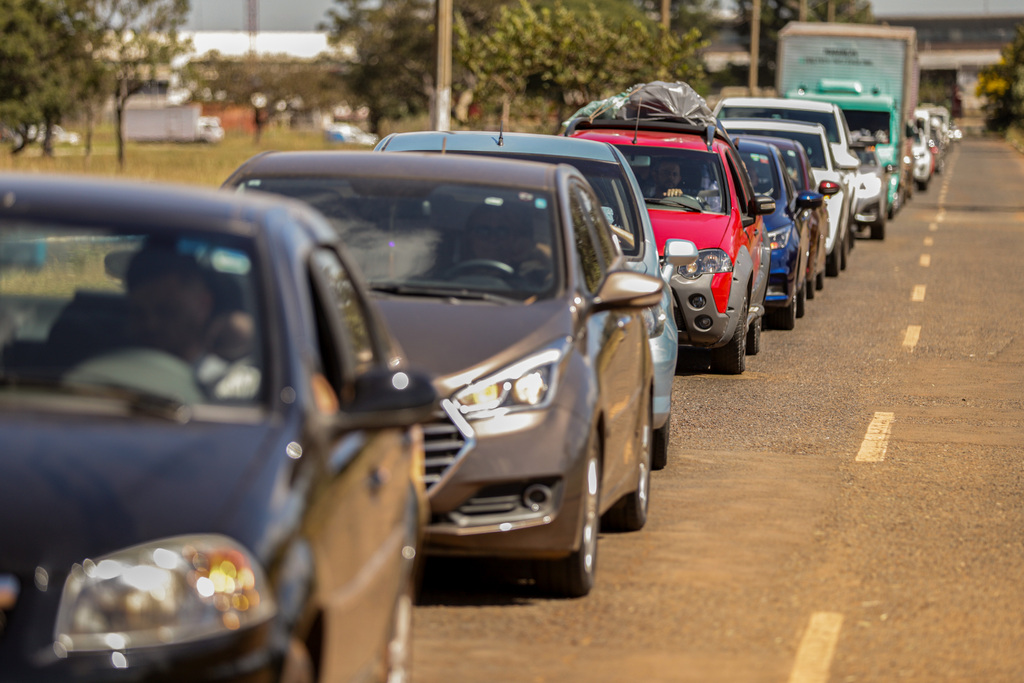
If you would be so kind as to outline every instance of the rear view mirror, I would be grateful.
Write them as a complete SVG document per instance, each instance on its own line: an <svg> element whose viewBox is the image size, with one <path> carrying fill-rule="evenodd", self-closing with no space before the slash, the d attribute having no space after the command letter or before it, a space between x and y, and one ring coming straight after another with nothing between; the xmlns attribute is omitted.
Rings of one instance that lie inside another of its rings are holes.
<svg viewBox="0 0 1024 683"><path fill-rule="evenodd" d="M751 206L748 212L753 215L766 215L774 213L776 209L776 203L773 197L759 195L751 200Z"/></svg>
<svg viewBox="0 0 1024 683"><path fill-rule="evenodd" d="M696 246L692 241L679 239L670 239L665 242L663 253L664 253L663 262L674 267L684 267L696 262L699 254Z"/></svg>
<svg viewBox="0 0 1024 683"><path fill-rule="evenodd" d="M429 421L433 418L437 396L429 377L416 371L394 371L382 368L370 370L356 378L352 400L341 405L339 416L340 427L346 429L402 427Z"/></svg>
<svg viewBox="0 0 1024 683"><path fill-rule="evenodd" d="M815 209L822 206L824 202L824 195L818 192L806 191L800 193L796 200L796 206L801 209Z"/></svg>
<svg viewBox="0 0 1024 683"><path fill-rule="evenodd" d="M594 311L622 308L644 308L657 305L661 302L664 284L661 279L643 274L625 270L610 271L594 299Z"/></svg>

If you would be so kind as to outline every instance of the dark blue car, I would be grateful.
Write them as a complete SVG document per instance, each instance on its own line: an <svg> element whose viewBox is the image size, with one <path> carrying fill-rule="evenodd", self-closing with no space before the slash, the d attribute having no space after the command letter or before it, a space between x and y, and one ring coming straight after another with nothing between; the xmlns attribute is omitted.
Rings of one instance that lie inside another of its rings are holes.
<svg viewBox="0 0 1024 683"><path fill-rule="evenodd" d="M794 328L796 319L804 315L807 288L805 284L812 244L810 218L811 212L822 205L824 198L819 192L798 191L776 146L767 142L735 135L734 142L757 194L769 196L776 200L775 212L764 217L768 240L771 247L771 262L765 304L766 308L765 321L772 328L790 330Z"/></svg>

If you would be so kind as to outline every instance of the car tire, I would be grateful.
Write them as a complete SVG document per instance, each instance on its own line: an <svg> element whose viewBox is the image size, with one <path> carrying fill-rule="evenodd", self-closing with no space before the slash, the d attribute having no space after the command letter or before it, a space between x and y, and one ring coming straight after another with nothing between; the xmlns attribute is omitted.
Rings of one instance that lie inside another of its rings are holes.
<svg viewBox="0 0 1024 683"><path fill-rule="evenodd" d="M819 291L823 290L825 283L825 274L823 271L819 271L815 277L815 281L814 285L815 289Z"/></svg>
<svg viewBox="0 0 1024 683"><path fill-rule="evenodd" d="M746 355L750 356L757 355L761 349L761 334L763 326L763 317L759 316L754 319L752 324L748 326L747 337L745 348Z"/></svg>
<svg viewBox="0 0 1024 683"><path fill-rule="evenodd" d="M711 364L714 371L724 374L742 374L745 370L747 327L747 318L749 307L745 297L737 315L740 316L733 334L728 343L723 346L711 350Z"/></svg>
<svg viewBox="0 0 1024 683"><path fill-rule="evenodd" d="M915 181L918 191L922 192L927 191L928 186L930 178L929 180L919 181Z"/></svg>
<svg viewBox="0 0 1024 683"><path fill-rule="evenodd" d="M654 430L653 435L652 450L651 469L655 471L664 469L667 465L671 422L671 413L662 428Z"/></svg>
<svg viewBox="0 0 1024 683"><path fill-rule="evenodd" d="M638 435L641 456L636 469L637 478L636 489L624 496L610 509L605 514L601 524L619 531L637 531L643 528L648 518L650 479L652 467L652 436L653 416L650 397L648 397L644 420Z"/></svg>
<svg viewBox="0 0 1024 683"><path fill-rule="evenodd" d="M816 293L816 283L817 275L810 279L805 282L805 295L806 300L814 300Z"/></svg>
<svg viewBox="0 0 1024 683"><path fill-rule="evenodd" d="M597 561L598 537L600 526L599 501L601 476L600 471L601 444L598 430L594 429L588 442L581 510L581 538L580 547L571 552L567 557L555 560L541 560L536 563L534 574L537 587L544 592L562 597L583 597L591 591L595 580Z"/></svg>
<svg viewBox="0 0 1024 683"><path fill-rule="evenodd" d="M839 256L839 266L840 270L846 270L849 261L850 241L852 238L852 233L848 228L848 230L840 245L841 248Z"/></svg>
<svg viewBox="0 0 1024 683"><path fill-rule="evenodd" d="M837 277L840 272L840 244L835 243L832 252L826 256L826 261L825 274L831 277Z"/></svg>
<svg viewBox="0 0 1024 683"><path fill-rule="evenodd" d="M796 302L796 318L800 318L804 317L806 310L806 296L808 287L800 287L797 289Z"/></svg>
<svg viewBox="0 0 1024 683"><path fill-rule="evenodd" d="M788 330L792 330L795 328L796 314L796 297L795 295L787 306L768 309L769 323L773 329Z"/></svg>

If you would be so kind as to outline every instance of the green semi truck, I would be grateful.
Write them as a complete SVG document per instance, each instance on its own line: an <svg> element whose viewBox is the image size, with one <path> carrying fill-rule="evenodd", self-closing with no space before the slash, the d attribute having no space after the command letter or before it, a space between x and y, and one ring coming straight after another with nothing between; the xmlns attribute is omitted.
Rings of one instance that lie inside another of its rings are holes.
<svg viewBox="0 0 1024 683"><path fill-rule="evenodd" d="M916 33L913 28L857 24L792 22L779 31L776 88L781 96L830 102L841 106L854 137L859 133L873 138L881 164L892 166L887 195L888 217L892 217L911 193L912 157L908 128L917 104L919 73Z"/></svg>

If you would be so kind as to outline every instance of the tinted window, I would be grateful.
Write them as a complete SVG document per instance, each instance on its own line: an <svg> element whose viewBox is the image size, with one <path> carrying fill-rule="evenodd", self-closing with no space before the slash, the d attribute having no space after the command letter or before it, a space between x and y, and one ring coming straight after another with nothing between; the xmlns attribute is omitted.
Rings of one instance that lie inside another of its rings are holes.
<svg viewBox="0 0 1024 683"><path fill-rule="evenodd" d="M844 109L847 122L851 131L857 132L863 135L872 135L878 143L886 145L889 141L891 118L889 112L873 111L863 111Z"/></svg>
<svg viewBox="0 0 1024 683"><path fill-rule="evenodd" d="M374 289L400 294L477 296L491 293L518 300L551 295L561 285L561 248L551 194L540 192L528 192L501 186L457 184L426 179L298 178L247 178L242 188L282 194L304 200L325 215L341 237L348 253Z"/></svg>
<svg viewBox="0 0 1024 683"><path fill-rule="evenodd" d="M585 196L576 188L570 194L570 204L572 220L572 226L576 255L583 274L584 285L591 294L596 293L604 277L602 262L592 236L588 214L590 209L585 201Z"/></svg>
<svg viewBox="0 0 1024 683"><path fill-rule="evenodd" d="M91 387L115 387L192 404L217 403L249 404L259 399L263 376L261 321L262 306L255 275L258 271L253 246L249 240L193 231L153 234L140 230L123 231L113 227L17 222L0 222L0 349L3 374L56 380Z"/></svg>
<svg viewBox="0 0 1024 683"><path fill-rule="evenodd" d="M337 316L340 331L343 337L340 341L351 368L357 374L363 372L373 365L375 358L373 342L369 323L363 303L351 278L335 253L325 250L320 250L313 256L312 267L318 271L320 280L324 286L324 305L329 312Z"/></svg>
<svg viewBox="0 0 1024 683"><path fill-rule="evenodd" d="M797 121L821 124L825 129L829 142L839 142L840 138L836 118L832 112L802 110L773 107L743 106L725 106L718 116L723 119L734 118L758 118Z"/></svg>
<svg viewBox="0 0 1024 683"><path fill-rule="evenodd" d="M625 170L619 164L580 158L516 153L507 156L514 156L521 159L548 163L565 163L576 167L590 184L597 196L602 210L625 255L632 256L639 254L643 244L642 228L638 211L642 209L632 199L632 191Z"/></svg>
<svg viewBox="0 0 1024 683"><path fill-rule="evenodd" d="M781 199L780 189L776 183L771 161L768 154L762 151L748 151L741 148L739 154L746 168L755 192L760 195L770 196L776 199Z"/></svg>
<svg viewBox="0 0 1024 683"><path fill-rule="evenodd" d="M825 142L820 135L782 130L771 130L745 129L741 126L728 125L728 131L732 134L761 135L770 134L771 136L794 140L801 143L809 156L812 167L822 169L828 169L829 165L825 155L829 153L824 147Z"/></svg>

